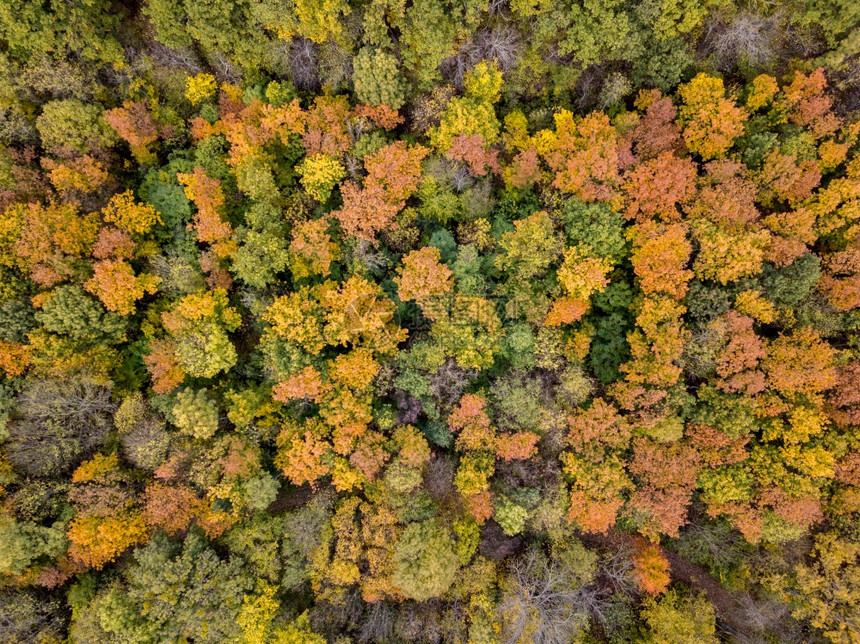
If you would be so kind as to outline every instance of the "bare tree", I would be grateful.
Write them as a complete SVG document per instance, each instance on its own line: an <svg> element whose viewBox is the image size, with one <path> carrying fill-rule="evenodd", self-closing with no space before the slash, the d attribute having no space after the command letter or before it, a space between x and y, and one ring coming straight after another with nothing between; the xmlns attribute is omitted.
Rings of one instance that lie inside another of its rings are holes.
<svg viewBox="0 0 860 644"><path fill-rule="evenodd" d="M365 617L358 634L358 640L361 644L372 642L384 642L389 640L393 636L396 614L395 609L391 606L382 602L374 602L365 613Z"/></svg>
<svg viewBox="0 0 860 644"><path fill-rule="evenodd" d="M767 16L755 11L745 11L729 16L718 16L705 25L700 47L705 55L710 55L718 68L727 72L742 63L755 67L760 67L770 62L775 54L779 35L778 18L773 15Z"/></svg>
<svg viewBox="0 0 860 644"><path fill-rule="evenodd" d="M574 579L569 576L555 559L548 559L541 551L533 550L514 560L503 583L503 592L498 608L502 623L502 641L508 644L529 641L539 644L565 644L571 641L574 635L588 625L587 602L583 602L583 593Z"/></svg>
<svg viewBox="0 0 860 644"><path fill-rule="evenodd" d="M521 48L518 33L513 29L505 27L497 27L492 29L484 28L477 31L464 43L459 48L457 54L446 59L442 63L441 67L446 79L457 87L462 89L465 76L473 67L483 60L495 61L501 71L507 71L516 66Z"/></svg>
<svg viewBox="0 0 860 644"><path fill-rule="evenodd" d="M303 90L313 90L319 87L320 83L317 66L318 49L317 45L307 38L294 38L290 46L289 55L291 78L296 87Z"/></svg>

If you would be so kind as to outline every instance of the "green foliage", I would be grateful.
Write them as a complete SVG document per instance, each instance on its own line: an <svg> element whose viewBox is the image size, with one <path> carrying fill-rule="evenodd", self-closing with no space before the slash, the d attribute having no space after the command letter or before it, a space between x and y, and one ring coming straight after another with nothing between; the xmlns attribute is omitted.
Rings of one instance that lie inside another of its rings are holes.
<svg viewBox="0 0 860 644"><path fill-rule="evenodd" d="M253 586L252 580L239 559L221 560L199 533L191 532L180 547L157 534L146 547L134 551L134 562L126 573L127 584L126 595L116 595L100 609L100 620L105 631L117 635L130 631L140 633L156 641L176 640L192 637L203 642L221 642L237 638L238 632L237 618L245 595Z"/></svg>
<svg viewBox="0 0 860 644"><path fill-rule="evenodd" d="M61 150L66 147L80 153L103 150L109 147L116 139L116 134L103 119L103 109L99 104L85 103L76 99L64 99L46 103L36 121L36 125L43 147L47 150Z"/></svg>
<svg viewBox="0 0 860 644"><path fill-rule="evenodd" d="M217 430L219 417L217 404L209 395L206 389L196 390L184 389L177 394L171 410L172 421L180 431L195 438L204 439L211 438Z"/></svg>
<svg viewBox="0 0 860 644"><path fill-rule="evenodd" d="M649 643L666 642L681 644L715 644L719 641L715 635L715 617L713 607L703 595L691 596L684 596L673 590L667 593L658 600L648 599L642 613L646 626L640 641Z"/></svg>
<svg viewBox="0 0 860 644"><path fill-rule="evenodd" d="M106 311L99 301L87 293L78 285L62 285L55 290L35 314L35 320L50 332L68 336L74 340L86 343L104 343L111 344L120 342L125 339L126 322L116 313Z"/></svg>
<svg viewBox="0 0 860 644"><path fill-rule="evenodd" d="M585 203L578 199L572 198L566 201L561 214L568 243L575 246L580 245L588 246L595 256L608 259L614 264L620 263L626 254L626 242L624 236L624 223L620 214L614 211L606 203Z"/></svg>
<svg viewBox="0 0 860 644"><path fill-rule="evenodd" d="M505 534L509 536L513 536L522 532L525 526L525 522L528 516L528 510L505 497L500 497L497 502L495 509L495 520L502 528Z"/></svg>
<svg viewBox="0 0 860 644"><path fill-rule="evenodd" d="M860 382L860 190L856 2L788 0L780 6L686 0L510 0L367 0L145 0L138 4L89 0L6 0L0 14L0 642L62 642L302 644L362 642L715 643L715 622L741 642L851 641L857 627Z"/></svg>
<svg viewBox="0 0 860 644"><path fill-rule="evenodd" d="M404 531L394 548L394 583L408 596L419 601L440 596L446 592L453 582L459 566L459 561L454 549L454 545L447 531L434 520L428 520L423 522L409 524Z"/></svg>
<svg viewBox="0 0 860 644"><path fill-rule="evenodd" d="M400 72L397 59L391 54L381 49L365 47L358 52L353 61L353 80L356 96L359 101L373 105L386 105L394 109L398 109L403 105L406 91L406 84Z"/></svg>

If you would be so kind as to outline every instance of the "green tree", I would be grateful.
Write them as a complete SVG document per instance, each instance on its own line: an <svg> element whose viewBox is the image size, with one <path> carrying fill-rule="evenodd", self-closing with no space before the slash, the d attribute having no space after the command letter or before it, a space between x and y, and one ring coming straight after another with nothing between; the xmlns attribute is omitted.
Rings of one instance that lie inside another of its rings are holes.
<svg viewBox="0 0 860 644"><path fill-rule="evenodd" d="M177 394L171 411L171 415L174 423L182 432L196 438L203 439L211 438L218 429L218 420L219 416L217 403L210 397L206 389L196 390L184 389Z"/></svg>
<svg viewBox="0 0 860 644"><path fill-rule="evenodd" d="M87 344L96 344L100 343L113 344L121 342L125 339L126 322L116 313L106 311L99 301L84 291L80 285L63 285L54 290L35 314L35 319L48 331L69 337L74 340Z"/></svg>
<svg viewBox="0 0 860 644"><path fill-rule="evenodd" d="M420 523L413 523L407 526L394 548L394 583L408 596L416 600L421 601L440 596L448 590L454 581L459 565L453 542L448 531L431 519Z"/></svg>
<svg viewBox="0 0 860 644"><path fill-rule="evenodd" d="M245 596L253 587L253 580L239 559L222 560L199 533L192 531L181 545L171 542L161 533L155 535L146 547L134 551L134 561L125 573L127 588L100 607L102 628L116 638L124 636L127 628L148 635L143 641L179 641L192 638L196 641L217 643L238 640L241 632L237 621Z"/></svg>
<svg viewBox="0 0 860 644"><path fill-rule="evenodd" d="M715 634L715 615L713 607L703 595L686 596L673 589L658 599L651 598L647 599L641 614L646 626L640 640L644 644L715 644L719 641Z"/></svg>
<svg viewBox="0 0 860 644"><path fill-rule="evenodd" d="M96 103L85 103L77 99L63 99L46 103L36 121L36 125L43 147L50 151L60 151L67 149L81 153L105 150L117 140L116 132L103 119L104 109Z"/></svg>
<svg viewBox="0 0 860 644"><path fill-rule="evenodd" d="M367 47L363 47L353 60L353 80L356 96L359 101L373 105L387 105L396 110L403 106L406 90L406 84L400 71L396 57L382 49Z"/></svg>

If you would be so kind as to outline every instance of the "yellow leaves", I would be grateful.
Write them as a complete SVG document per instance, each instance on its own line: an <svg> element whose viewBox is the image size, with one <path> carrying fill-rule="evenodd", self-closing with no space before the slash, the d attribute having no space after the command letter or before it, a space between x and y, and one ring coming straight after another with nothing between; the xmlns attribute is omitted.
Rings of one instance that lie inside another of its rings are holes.
<svg viewBox="0 0 860 644"><path fill-rule="evenodd" d="M186 80L185 96L191 103L195 105L212 100L215 96L218 87L216 79L213 75L206 73L202 73L189 77Z"/></svg>
<svg viewBox="0 0 860 644"><path fill-rule="evenodd" d="M735 299L735 309L742 314L747 315L759 322L765 324L769 324L773 322L777 319L777 313L775 305L764 297L760 291L756 290L746 290L739 293Z"/></svg>
<svg viewBox="0 0 860 644"><path fill-rule="evenodd" d="M88 483L99 479L117 470L118 466L118 460L116 452L109 455L98 454L83 463L73 472L71 480L75 484Z"/></svg>
<svg viewBox="0 0 860 644"><path fill-rule="evenodd" d="M315 290L308 287L301 287L298 291L277 298L265 312L263 319L271 325L271 331L280 338L295 342L311 355L318 355L328 342L324 338L322 329L323 319L323 309L314 296Z"/></svg>
<svg viewBox="0 0 860 644"><path fill-rule="evenodd" d="M359 348L339 356L329 363L329 376L335 385L339 385L358 390L368 388L381 367L373 358L370 350Z"/></svg>
<svg viewBox="0 0 860 644"><path fill-rule="evenodd" d="M335 185L347 176L346 171L339 161L333 157L323 154L315 154L307 157L295 167L301 178L300 182L307 192L319 202L326 203Z"/></svg>
<svg viewBox="0 0 860 644"><path fill-rule="evenodd" d="M524 113L520 110L514 110L505 116L503 121L504 125L504 130L502 136L502 141L507 149L511 151L520 151L528 148L531 144L531 139L528 134L528 120Z"/></svg>
<svg viewBox="0 0 860 644"><path fill-rule="evenodd" d="M101 569L104 565L114 560L128 548L143 542L149 533L142 515L137 512L127 515L102 517L92 516L76 517L71 523L67 532L70 543L69 556L74 561L82 563L91 568Z"/></svg>
<svg viewBox="0 0 860 644"><path fill-rule="evenodd" d="M316 43L321 44L329 40L338 40L343 30L342 17L350 14L351 8L347 0L295 0L295 11L299 21L298 30L300 34Z"/></svg>
<svg viewBox="0 0 860 644"><path fill-rule="evenodd" d="M735 139L744 132L744 123L748 117L747 112L736 105L733 100L725 98L725 90L722 79L700 73L688 83L679 87L678 94L683 103L679 111L681 121L684 125L683 138L691 152L698 154L705 160L721 157L731 148Z"/></svg>
<svg viewBox="0 0 860 644"><path fill-rule="evenodd" d="M590 256L582 246L574 246L565 251L563 263L558 271L558 278L561 285L571 297L582 300L587 300L595 293L603 291L609 281L607 277L612 268L611 264L608 259Z"/></svg>
<svg viewBox="0 0 860 644"><path fill-rule="evenodd" d="M501 89L503 80L502 75L495 63L482 60L466 76L464 82L464 88L466 96L480 102L495 103L501 98Z"/></svg>
<svg viewBox="0 0 860 644"><path fill-rule="evenodd" d="M694 222L693 227L700 249L693 266L696 276L702 279L714 280L724 284L759 273L765 256L765 251L771 237L769 231L752 227L731 231L704 219Z"/></svg>
<svg viewBox="0 0 860 644"><path fill-rule="evenodd" d="M846 160L850 146L846 143L838 143L829 139L822 142L818 147L819 165L823 171L828 171L836 168Z"/></svg>
<svg viewBox="0 0 860 644"><path fill-rule="evenodd" d="M395 307L393 303L385 297L379 285L358 276L353 276L339 286L330 281L320 287L319 301L326 311L325 337L328 343L335 345L361 345L383 355L394 353L399 343L406 339L407 331L392 324Z"/></svg>
<svg viewBox="0 0 860 644"><path fill-rule="evenodd" d="M24 215L26 207L24 204L14 203L7 207L0 219L0 261L3 265L12 267L16 265L17 259L12 252L13 246L19 237L22 231L24 222Z"/></svg>
<svg viewBox="0 0 860 644"><path fill-rule="evenodd" d="M750 112L754 112L767 105L771 104L779 89L776 79L766 74L762 74L753 79L747 95L746 106Z"/></svg>
<svg viewBox="0 0 860 644"><path fill-rule="evenodd" d="M243 644L258 644L267 641L266 635L271 629L271 625L280 607L280 602L275 596L278 589L273 585L260 581L258 585L260 589L256 595L245 595L242 607L237 618L237 623L242 630L243 635L242 640ZM281 637L282 642L290 641Z"/></svg>
<svg viewBox="0 0 860 644"><path fill-rule="evenodd" d="M803 475L814 478L833 478L834 474L835 459L832 453L820 445L789 445L779 449L781 457L787 465L796 469Z"/></svg>
<svg viewBox="0 0 860 644"><path fill-rule="evenodd" d="M499 100L502 81L502 75L495 64L482 61L467 74L465 81L465 96L453 98L449 103L439 125L430 130L430 139L433 146L440 151L449 150L454 138L460 135L480 134L488 145L493 145L499 138L499 122L495 113L494 104Z"/></svg>
<svg viewBox="0 0 860 644"><path fill-rule="evenodd" d="M235 330L241 323L241 316L237 310L229 305L227 293L224 289L218 289L190 294L182 298L172 310L162 314L162 320L166 329L172 333L179 333L195 322L218 322L231 331Z"/></svg>
<svg viewBox="0 0 860 644"><path fill-rule="evenodd" d="M361 487L366 480L363 474L357 469L351 466L345 458L341 457L336 457L331 470L332 478L332 484L338 492L348 492ZM357 567L356 570L356 578L351 583L358 580ZM351 567L347 570L351 572Z"/></svg>
<svg viewBox="0 0 860 644"><path fill-rule="evenodd" d="M105 221L115 224L119 228L133 234L142 235L150 231L154 225L163 223L159 214L152 205L136 203L132 191L128 191L113 196L108 204L102 211Z"/></svg>

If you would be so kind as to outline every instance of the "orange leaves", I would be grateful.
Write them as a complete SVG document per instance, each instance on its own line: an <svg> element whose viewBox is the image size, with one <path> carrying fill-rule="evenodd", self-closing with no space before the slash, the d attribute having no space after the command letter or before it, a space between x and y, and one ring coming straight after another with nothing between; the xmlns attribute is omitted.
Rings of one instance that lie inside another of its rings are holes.
<svg viewBox="0 0 860 644"><path fill-rule="evenodd" d="M368 118L378 126L387 130L392 130L403 122L403 118L398 112L387 105L383 104L375 106L366 104L356 105L353 111L356 116Z"/></svg>
<svg viewBox="0 0 860 644"><path fill-rule="evenodd" d="M606 533L615 523L618 512L624 504L627 491L631 488L631 482L618 455L613 453L604 453L600 450L596 450L590 455L566 452L561 455L563 470L570 484L568 520L587 532L598 533Z"/></svg>
<svg viewBox="0 0 860 644"><path fill-rule="evenodd" d="M367 187L363 189L354 182L348 181L341 186L341 193L343 200L343 207L333 213L346 234L374 244L378 243L376 237L379 232L396 229L397 225L393 220L400 209L396 203L391 203L378 185L372 183Z"/></svg>
<svg viewBox="0 0 860 644"><path fill-rule="evenodd" d="M822 392L835 386L837 382L837 373L835 362L837 351L821 338L817 331L809 327L804 327L794 331L789 335L782 335L770 342L762 366L767 375L769 386L784 396L802 395L815 398Z"/></svg>
<svg viewBox="0 0 860 644"><path fill-rule="evenodd" d="M294 228L291 242L289 247L290 255L290 267L295 279L299 280L314 275L326 277L330 274L330 264L340 258L339 246L334 242L326 231L330 222L325 219L318 219L300 223Z"/></svg>
<svg viewBox="0 0 860 644"><path fill-rule="evenodd" d="M519 188L524 188L534 184L541 180L542 176L539 159L538 150L533 146L530 147L517 153L509 166L505 168L504 173L505 182L508 187Z"/></svg>
<svg viewBox="0 0 860 644"><path fill-rule="evenodd" d="M155 293L161 278L147 274L136 276L128 263L123 260L117 260L103 260L95 263L93 267L94 275L85 285L86 289L98 297L108 310L114 311L122 315L130 315L136 311L135 303L147 293Z"/></svg>
<svg viewBox="0 0 860 644"><path fill-rule="evenodd" d="M630 472L638 477L639 483L630 503L633 509L642 514L642 533L655 535L660 533L675 537L679 535L679 528L686 523L687 510L701 464L701 459L696 450L686 443L661 444L651 440L641 438L634 440L634 457L629 466Z"/></svg>
<svg viewBox="0 0 860 644"><path fill-rule="evenodd" d="M457 435L456 443L458 448L462 450L473 450L492 451L495 447L495 430L491 425L489 417L486 411L486 398L473 394L465 394L457 405L448 420L449 429Z"/></svg>
<svg viewBox="0 0 860 644"><path fill-rule="evenodd" d="M516 460L526 460L537 454L537 444L540 439L539 435L533 432L527 431L521 431L512 433L499 435L496 441L496 453L497 457L505 461Z"/></svg>
<svg viewBox="0 0 860 644"><path fill-rule="evenodd" d="M228 241L232 233L232 227L222 219L219 211L224 203L224 196L219 180L208 177L203 168L197 166L191 174L177 173L177 179L181 185L185 186L185 193L188 199L194 202L197 208L197 212L194 218L196 232L199 241L216 245L223 252L228 252L230 248Z"/></svg>
<svg viewBox="0 0 860 644"><path fill-rule="evenodd" d="M453 279L451 270L444 264L440 263L440 253L437 248L428 246L410 253L403 258L402 265L397 268L398 276L393 279L398 288L398 295L403 301L414 300L423 308L432 302L429 301L441 297L450 292L453 287Z"/></svg>
<svg viewBox="0 0 860 644"><path fill-rule="evenodd" d="M579 320L589 309L589 300L593 294L603 291L609 281L607 276L613 266L607 258L598 258L590 255L590 246L575 246L565 250L563 262L557 272L558 281L567 294L554 302L544 321L544 326L557 326Z"/></svg>
<svg viewBox="0 0 860 644"><path fill-rule="evenodd" d="M405 141L397 141L365 157L364 162L368 174L361 188L354 182L346 182L341 188L344 204L341 209L333 213L347 234L375 244L377 232L396 229L394 217L405 205L405 200L416 191L421 174L421 161L429 151L420 145L407 148Z"/></svg>
<svg viewBox="0 0 860 644"><path fill-rule="evenodd" d="M17 343L0 340L0 370L4 371L9 377L13 377L23 374L26 370L30 363L30 355L31 351L30 347L26 344Z"/></svg>
<svg viewBox="0 0 860 644"><path fill-rule="evenodd" d="M544 320L543 325L547 327L559 326L577 321L588 311L590 305L588 301L583 300L571 297L562 297L555 301L552 305Z"/></svg>
<svg viewBox="0 0 860 644"><path fill-rule="evenodd" d="M50 180L55 189L66 197L71 193L82 193L86 194L93 193L108 183L110 176L101 163L88 154L61 162L48 158L42 158L41 163L48 174Z"/></svg>
<svg viewBox="0 0 860 644"><path fill-rule="evenodd" d="M148 353L143 356L143 360L149 372L153 382L153 391L158 394L168 393L177 387L185 378L185 371L180 365L176 356L176 344L171 340L163 340L153 339L148 342Z"/></svg>
<svg viewBox="0 0 860 644"><path fill-rule="evenodd" d="M618 141L616 129L612 126L607 116L601 112L592 113L576 121L572 113L562 109L555 117L555 132L544 131L538 141L538 150L556 175L553 185L562 191L574 194L585 201L608 200L614 195L619 178Z"/></svg>
<svg viewBox="0 0 860 644"><path fill-rule="evenodd" d="M144 505L143 516L147 525L153 529L161 529L171 535L175 535L187 529L193 519L204 511L205 503L190 489L183 486L173 486L162 483L156 482L148 486L144 494Z"/></svg>
<svg viewBox="0 0 860 644"><path fill-rule="evenodd" d="M67 534L70 542L69 555L71 559L92 568L101 569L106 564L114 560L128 548L145 541L149 533L142 515L137 512L127 516L89 516L77 517L71 522Z"/></svg>
<svg viewBox="0 0 860 644"><path fill-rule="evenodd" d="M681 223L669 224L657 224L653 222L645 222L632 227L629 231L635 245L631 258L635 272L640 281L640 288L647 294L663 293L673 298L681 299L687 291L687 283L693 276L691 271L685 268L689 260L692 247L686 236L687 226Z"/></svg>
<svg viewBox="0 0 860 644"><path fill-rule="evenodd" d="M445 153L446 157L466 163L472 176L479 177L486 176L488 172L496 175L500 171L497 152L488 147L482 135L478 134L467 135L462 133L453 139L450 147Z"/></svg>
<svg viewBox="0 0 860 644"><path fill-rule="evenodd" d="M636 126L629 135L636 156L641 159L649 159L655 157L664 152L673 152L681 148L680 129L674 122L677 112L670 97L662 97L659 90L646 91L642 89L636 102L637 107L645 110L645 114L641 116Z"/></svg>
<svg viewBox="0 0 860 644"><path fill-rule="evenodd" d="M4 216L3 229L4 237L8 234L13 237L12 250L29 270L31 279L42 287L49 287L74 276L79 271L73 259L89 256L98 234L99 218L97 213L81 215L74 204L54 204L47 206L35 203L12 205Z"/></svg>
<svg viewBox="0 0 860 644"><path fill-rule="evenodd" d="M126 101L123 106L109 110L104 113L104 119L129 145L134 156L140 164L152 163L157 160L154 153L148 147L161 136L168 133L170 129L159 125L152 116L144 101L130 102Z"/></svg>
<svg viewBox="0 0 860 644"><path fill-rule="evenodd" d="M767 205L772 204L775 199L780 199L786 201L791 205L795 205L810 197L821 181L821 173L815 161L805 160L798 163L794 156L782 154L776 149L766 153L761 171L755 176L761 191L760 200Z"/></svg>
<svg viewBox="0 0 860 644"><path fill-rule="evenodd" d="M822 138L832 134L840 127L841 121L833 112L831 99L824 94L827 84L823 69L819 68L808 75L796 70L791 83L783 89L789 120L793 123L808 128L816 138Z"/></svg>
<svg viewBox="0 0 860 644"><path fill-rule="evenodd" d="M348 151L352 145L352 140L347 128L347 124L350 113L350 108L345 96L316 96L313 104L304 115L305 128L303 138L303 143L308 155L321 154L337 157Z"/></svg>
<svg viewBox="0 0 860 644"><path fill-rule="evenodd" d="M274 400L285 403L296 400L306 399L315 401L319 400L326 389L321 380L320 375L314 367L308 366L292 376L287 380L276 384L273 388L272 394Z"/></svg>
<svg viewBox="0 0 860 644"><path fill-rule="evenodd" d="M603 447L614 449L624 449L628 446L632 430L624 419L613 406L601 398L596 398L586 410L576 409L570 416L568 420L569 429L566 440L571 448L580 453L589 454L599 448L594 458L602 458L601 451Z"/></svg>
<svg viewBox="0 0 860 644"><path fill-rule="evenodd" d="M671 579L669 572L669 563L659 546L651 544L638 543L633 559L635 576L637 584L641 590L651 595L657 595L663 593L668 586Z"/></svg>
<svg viewBox="0 0 860 644"><path fill-rule="evenodd" d="M322 436L323 429L319 423L309 422L303 427L293 424L286 425L277 438L278 452L275 462L286 478L296 485L307 483L314 484L318 478L328 475L330 470L323 457L331 451L331 445Z"/></svg>
<svg viewBox="0 0 860 644"><path fill-rule="evenodd" d="M766 385L764 375L758 367L765 353L764 343L753 328L753 319L730 310L723 316L713 321L710 327L725 338L726 342L717 359L716 372L719 378L717 385L721 390L732 393L744 393L754 395L762 391Z"/></svg>
<svg viewBox="0 0 860 644"><path fill-rule="evenodd" d="M640 221L658 216L663 221L671 222L681 219L677 206L687 204L695 194L696 165L688 158L681 158L670 152L663 152L657 157L638 165L628 174L624 187L629 199L629 204L625 212L626 218Z"/></svg>

